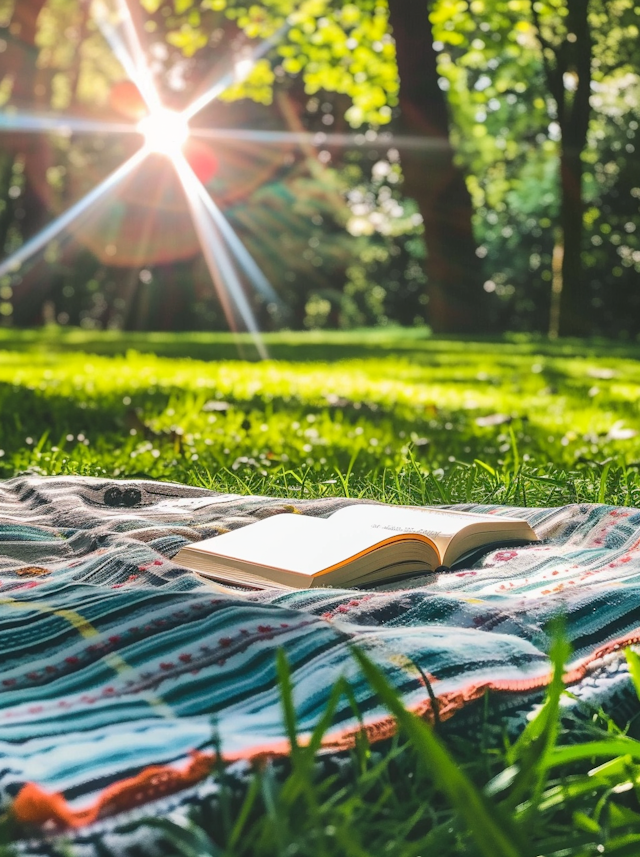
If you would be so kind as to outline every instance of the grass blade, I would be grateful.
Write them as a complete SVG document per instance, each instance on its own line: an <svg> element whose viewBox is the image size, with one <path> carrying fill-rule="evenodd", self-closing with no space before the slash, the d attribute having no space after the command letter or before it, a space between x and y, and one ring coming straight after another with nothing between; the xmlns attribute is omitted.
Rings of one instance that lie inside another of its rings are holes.
<svg viewBox="0 0 640 857"><path fill-rule="evenodd" d="M543 791L548 769L545 763L546 757L555 744L558 728L559 702L564 689L563 672L570 650L564 636L562 626L557 622L550 654L554 667L553 677L548 689L544 704L535 717L531 720L507 755L508 762L513 766L519 766L519 773L514 779L512 790L506 803L513 807L522 800L527 792L532 788L532 794L529 803L531 810L536 806Z"/></svg>
<svg viewBox="0 0 640 857"><path fill-rule="evenodd" d="M485 857L519 857L523 853L505 830L504 825L495 819L496 810L482 795L461 770L428 725L405 709L401 701L380 670L362 651L354 648L354 655L367 679L382 701L394 716L409 738L420 759L433 776L439 788L464 820L472 834L477 846Z"/></svg>
<svg viewBox="0 0 640 857"><path fill-rule="evenodd" d="M636 694L640 701L640 657L634 650L629 647L625 648L625 655Z"/></svg>

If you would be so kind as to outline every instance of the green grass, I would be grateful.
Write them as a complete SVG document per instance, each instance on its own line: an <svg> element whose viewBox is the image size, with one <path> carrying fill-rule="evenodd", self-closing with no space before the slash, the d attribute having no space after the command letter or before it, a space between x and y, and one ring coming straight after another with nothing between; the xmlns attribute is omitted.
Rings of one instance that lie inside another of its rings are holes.
<svg viewBox="0 0 640 857"><path fill-rule="evenodd" d="M163 478L226 489L277 494L361 494L393 501L438 502L477 500L548 504L591 499L638 503L640 364L630 356L611 356L599 346L547 346L530 342L473 343L436 341L392 332L314 336L308 342L299 334L272 335L270 347L298 353L301 359L258 363L212 359L230 344L229 336L136 335L134 344L182 354L209 348L211 361L134 352L109 356L73 350L77 345L98 350L100 339L79 331L36 339L32 332L2 334L0 357L0 411L2 418L0 477L23 471ZM104 350L115 342L126 352L124 335L105 334ZM314 359L321 347L332 361ZM350 351L344 359L340 343Z"/></svg>
<svg viewBox="0 0 640 857"><path fill-rule="evenodd" d="M235 358L234 337L222 335L88 333L51 331L0 332L0 477L23 472L152 477L232 491L295 496L351 495L408 503L472 501L540 505L582 501L640 505L640 351L637 346L574 342L547 343L524 339L477 343L428 339L420 330L268 336L273 361L254 363L245 341L246 363ZM538 715L520 736L509 735L487 708L480 747L448 726L432 730L406 713L371 665L364 663L373 687L402 725L400 736L382 748L361 742L350 756L318 765L313 749L296 748L287 763L263 766L244 787L221 771L222 790L181 825L165 820L148 822L161 828L170 852L186 855L223 854L227 857L399 855L405 857L464 855L640 855L640 733L635 724L617 724L600 712L586 712L579 724L559 719L560 680L554 682ZM290 713L286 662L280 662L284 711ZM631 667L640 682L640 662L630 653ZM558 673L565 654L559 641L556 654Z"/></svg>
<svg viewBox="0 0 640 857"><path fill-rule="evenodd" d="M361 652L353 651L368 679L401 728L397 737L382 747L361 741L350 754L323 762L317 751L340 695L350 692L346 684L337 684L325 715L307 746L298 746L287 662L280 652L278 665L284 718L293 742L288 763L258 765L244 782L218 766L219 791L184 818L145 818L129 825L129 829L147 825L163 838L164 853L195 857L272 857L284 855L311 857L420 857L425 854L440 857L584 857L601 854L634 857L640 852L640 743L633 725L623 730L600 711L584 711L582 721L560 718L563 664L569 652L558 634L554 648L555 678L535 717L515 739L487 717L479 743L428 725L407 711L377 668ZM638 655L626 652L640 694ZM4 822L5 838L15 834L9 815Z"/></svg>

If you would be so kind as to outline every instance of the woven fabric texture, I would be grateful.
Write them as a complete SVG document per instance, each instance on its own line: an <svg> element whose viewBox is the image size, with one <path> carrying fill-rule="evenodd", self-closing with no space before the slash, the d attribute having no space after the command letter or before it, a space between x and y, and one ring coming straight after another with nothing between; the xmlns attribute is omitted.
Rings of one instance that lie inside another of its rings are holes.
<svg viewBox="0 0 640 857"><path fill-rule="evenodd" d="M395 728L356 666L349 647L358 645L376 662L412 710L433 718L429 681L441 721L472 723L486 692L506 720L518 725L538 700L550 678L548 622L563 614L574 654L565 674L576 704L602 706L611 713L632 712L634 703L623 647L640 639L640 510L581 504L551 510L463 505L455 508L526 517L543 540L535 545L490 551L469 570L421 576L391 591L314 590L235 597L217 592L171 560L183 544L290 510L323 517L354 500L293 500L225 495L170 483L28 476L0 482L0 810L13 806L23 834L23 853L44 853L59 833L85 844L110 836L124 854L133 818L170 812L200 798L213 783L213 734L218 734L224 756L229 763L288 751L275 670L275 652L282 646L290 663L298 722L302 734L314 728L338 676L349 681L372 740L390 736ZM327 752L348 747L359 724L345 699L327 738Z"/></svg>

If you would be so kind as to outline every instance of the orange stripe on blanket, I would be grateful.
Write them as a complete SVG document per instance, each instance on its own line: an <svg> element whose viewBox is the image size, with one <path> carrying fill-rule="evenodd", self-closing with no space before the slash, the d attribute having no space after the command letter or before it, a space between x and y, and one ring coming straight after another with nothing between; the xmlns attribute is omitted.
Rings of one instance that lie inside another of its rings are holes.
<svg viewBox="0 0 640 857"><path fill-rule="evenodd" d="M46 792L33 782L26 783L19 792L12 806L13 817L20 823L42 826L51 823L57 828L78 828L92 823L103 817L129 810L196 784L210 773L216 760L215 754L195 751L191 754L191 760L182 770L167 766L150 766L134 777L117 782L105 789L91 806L81 810L72 809L62 794ZM552 680L552 671L535 678L516 680L498 680L473 683L459 690L437 696L439 721L446 720L470 703L480 698L488 691L515 693L544 689ZM392 737L396 731L396 722L394 717L384 717L363 727L349 728L327 737L321 746L324 751L341 751L354 746L356 736L364 731L371 743ZM564 676L565 685L570 685L580 680L588 673L591 663L608 654L632 644L640 644L640 628L624 636L605 643L566 672ZM256 746L224 757L224 764L243 759L259 763L265 759L286 755L291 748L287 740ZM428 698L410 706L409 710L432 724L435 720L432 701Z"/></svg>
<svg viewBox="0 0 640 857"><path fill-rule="evenodd" d="M210 773L216 757L213 753L193 752L188 764L182 770L166 766L150 766L134 777L117 782L105 789L91 806L78 810L72 808L61 794L47 792L34 783L26 783L19 792L12 806L12 814L19 823L42 826L48 824L60 828L78 828L94 822L100 818L128 810L196 784Z"/></svg>
<svg viewBox="0 0 640 857"><path fill-rule="evenodd" d="M519 693L543 690L549 685L554 674L550 671L536 678L513 680L488 680L481 682L472 683L458 690L437 695L438 720L445 722L469 704L481 698L489 691L504 693ZM351 748L355 744L356 736L364 731L369 741L373 743L393 737L397 730L395 718L389 716L353 729L348 729L331 739L323 743L323 749L338 752ZM575 664L563 676L564 685L569 686L583 679L588 673L592 663L607 655L633 644L640 644L640 629L636 629L622 637L609 641ZM428 698L420 701L408 707L409 711L432 724L435 722L432 699Z"/></svg>

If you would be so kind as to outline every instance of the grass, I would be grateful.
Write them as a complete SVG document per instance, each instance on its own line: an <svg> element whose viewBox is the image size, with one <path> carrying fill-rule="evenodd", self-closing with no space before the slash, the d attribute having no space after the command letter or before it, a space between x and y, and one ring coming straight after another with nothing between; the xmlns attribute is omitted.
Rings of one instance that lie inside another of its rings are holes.
<svg viewBox="0 0 640 857"><path fill-rule="evenodd" d="M270 335L267 342L275 360L262 363L234 359L233 336L105 333L53 330L44 333L0 331L0 477L26 472L160 478L231 491L307 497L348 494L404 503L481 502L546 505L585 501L640 505L640 369L637 346L574 342L548 343L522 339L475 343L429 339L421 331ZM329 710L309 749L295 747L287 764L262 766L244 785L220 770L221 791L182 822L149 819L170 853L244 857L282 855L317 857L504 855L524 857L640 853L640 733L635 724L618 724L600 711L587 711L574 723L560 717L561 667L566 655L559 633L555 652L556 678L537 716L518 737L509 735L487 708L480 746L450 726L432 729L406 713L371 663L361 662L372 685L402 726L400 735L383 748L361 742L349 757L320 761L314 751L332 714ZM280 661L283 709L294 737L286 661ZM630 668L640 692L640 660L629 651Z"/></svg>
<svg viewBox="0 0 640 857"><path fill-rule="evenodd" d="M534 504L606 499L618 503L638 503L640 364L628 353L614 357L600 346L547 346L530 342L468 343L433 340L390 333L339 334L305 340L298 334L271 335L271 351L297 352L300 358L256 363L213 358L231 342L224 335L195 338L195 346L185 335L136 335L134 344L182 356L167 357L127 350L122 334L106 335L102 350L118 344L112 356L75 350L76 346L98 350L101 340L79 331L36 339L32 332L2 333L0 357L0 477L29 469L48 474L73 473L170 479L222 489L277 494L343 494L378 496L390 502L450 502L471 500ZM201 352L205 344L212 359L205 361L183 356L190 351ZM332 361L314 359L321 345Z"/></svg>
<svg viewBox="0 0 640 857"><path fill-rule="evenodd" d="M129 830L147 825L163 844L164 853L194 857L199 854L232 857L272 857L278 855L313 857L419 857L423 855L479 857L583 857L600 854L633 857L640 852L640 815L637 789L640 782L640 746L633 723L623 730L600 711L585 711L580 722L560 718L563 664L569 652L558 632L552 654L556 676L536 715L513 741L498 724L486 720L479 747L462 736L432 728L406 710L379 670L360 651L353 652L374 689L399 722L399 736L382 748L361 741L349 756L322 762L316 751L340 694L348 692L348 686L336 685L333 700L307 747L297 746L288 666L282 652L278 659L284 719L292 739L292 754L286 766L266 763L255 769L244 786L222 769L218 770L219 791L182 819L152 818L131 824ZM640 658L631 651L626 652L639 695Z"/></svg>

